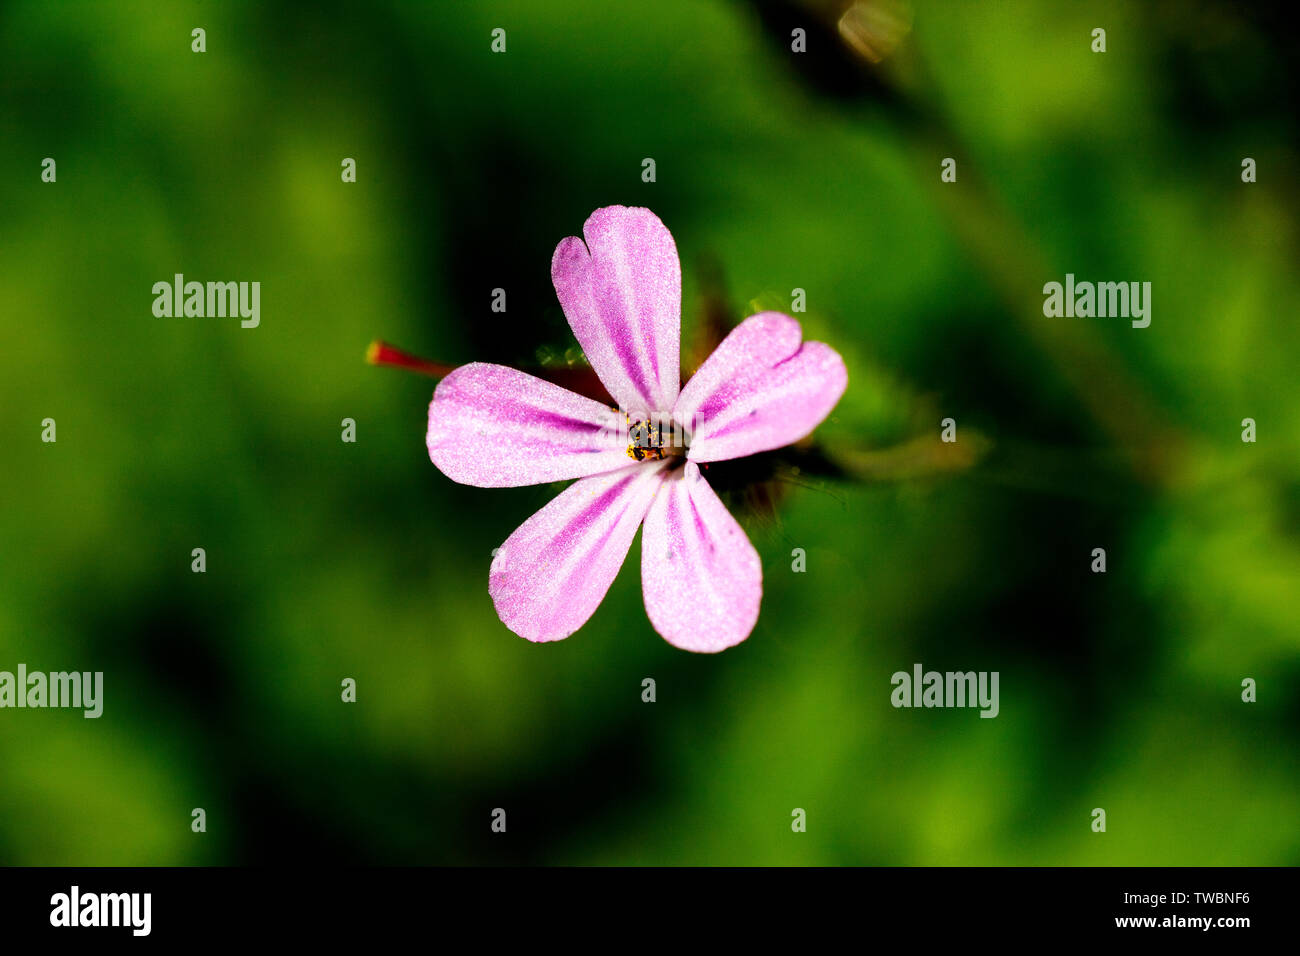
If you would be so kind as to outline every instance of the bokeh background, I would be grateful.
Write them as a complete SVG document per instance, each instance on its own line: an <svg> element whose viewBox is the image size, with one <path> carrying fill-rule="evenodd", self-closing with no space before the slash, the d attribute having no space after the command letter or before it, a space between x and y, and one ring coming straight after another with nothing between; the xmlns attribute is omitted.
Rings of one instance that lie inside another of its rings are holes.
<svg viewBox="0 0 1300 956"><path fill-rule="evenodd" d="M1297 281L1297 42L1281 3L827 2L61 3L0 6L0 669L104 671L106 712L0 710L0 861L11 864L229 864L258 862L664 864L1294 864L1300 861L1300 285ZM531 646L500 625L486 591L490 551L557 489L480 490L454 485L429 463L423 441L432 380L363 362L372 338L451 364L483 359L532 368L582 364L548 281L551 250L598 205L649 205L673 231L683 260L685 341L806 290L805 331L846 356L851 387L801 466L776 460L767 483L728 495L764 559L764 609L749 641L716 657L680 653L655 635L641 608L638 543L601 609L568 641ZM890 707L891 673L925 668L1001 672L1001 716ZM1153 282L1152 324L1042 317L1042 284L1064 277ZM153 316L151 285L178 272L195 279L261 281L262 323ZM938 445L939 420L956 419L958 444ZM1108 573L1090 574L1092 548L1107 549ZM42 158L57 159L57 184L40 182ZM957 183L940 183L942 158L957 159ZM207 573L190 573L192 548L207 549ZM488 829L494 807L508 811L506 835ZM1241 182L1241 158L1257 160L1258 183ZM343 677L358 681L357 703L340 702ZM342 158L356 158L357 183L341 183ZM190 832L193 807L207 810L207 833ZM1107 53L1091 52L1092 28L1107 29ZM808 811L807 833L790 832L794 807ZM340 441L341 419L357 420L356 444ZM39 441L45 417L57 420L57 444ZM206 29L207 53L191 53L192 28ZM1106 834L1091 832L1093 807L1108 811ZM495 287L508 290L504 316L489 309ZM1244 417L1258 422L1258 442L1240 441ZM1245 677L1258 681L1258 703L1241 702ZM657 680L657 702L641 702L643 678ZM496 27L507 30L507 53L489 50Z"/></svg>

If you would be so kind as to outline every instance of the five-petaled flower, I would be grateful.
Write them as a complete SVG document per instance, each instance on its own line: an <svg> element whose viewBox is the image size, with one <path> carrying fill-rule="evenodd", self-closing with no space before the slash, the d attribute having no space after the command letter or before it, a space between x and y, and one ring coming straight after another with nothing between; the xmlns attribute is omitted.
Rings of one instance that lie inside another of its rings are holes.
<svg viewBox="0 0 1300 956"><path fill-rule="evenodd" d="M803 342L798 322L770 311L750 316L728 335L683 388L679 364L681 277L675 240L649 209L612 206L596 210L584 224L584 238L570 237L559 243L552 260L552 279L567 320L599 379L619 405L618 410L507 366L478 363L461 366L440 381L430 405L427 444L432 463L456 482L481 487L503 487L579 479L521 525L499 549L489 571L489 592L502 622L518 635L538 643L566 638L584 624L604 598L629 550L638 527L642 526L642 585L646 611L653 626L670 644L694 652L717 652L745 640L757 619L762 590L761 560L746 535L701 474L698 464L742 457L788 445L809 435L832 410L847 387L847 374L841 356L821 342Z"/></svg>

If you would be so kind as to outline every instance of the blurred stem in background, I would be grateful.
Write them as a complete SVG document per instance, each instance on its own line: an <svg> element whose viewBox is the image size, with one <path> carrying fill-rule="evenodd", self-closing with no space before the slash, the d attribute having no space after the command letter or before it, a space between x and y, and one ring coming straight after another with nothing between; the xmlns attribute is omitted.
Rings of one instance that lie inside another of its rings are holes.
<svg viewBox="0 0 1300 956"><path fill-rule="evenodd" d="M933 105L940 99L919 49L903 43L913 24L913 5L903 0L753 0L769 23L807 23L810 19L821 27L820 43L839 43L851 66L836 73L833 83L856 99L873 101L887 110L910 146L919 180L931 190L935 204L946 211L953 228L1004 303L1007 312L1069 386L1092 419L1114 440L1139 480L1164 488L1180 483L1185 478L1187 438L1170 421L1092 324L1056 322L1042 315L1039 278L1064 275L1067 269L1053 267L1026 230L1009 212L975 162L961 163L961 188L950 188L939 181L938 160L944 156L969 157L978 155Z"/></svg>

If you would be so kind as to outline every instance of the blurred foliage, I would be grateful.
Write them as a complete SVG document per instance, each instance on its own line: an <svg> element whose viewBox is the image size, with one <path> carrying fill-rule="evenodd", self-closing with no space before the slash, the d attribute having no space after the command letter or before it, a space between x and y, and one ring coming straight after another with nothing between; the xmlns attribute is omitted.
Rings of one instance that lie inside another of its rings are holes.
<svg viewBox="0 0 1300 956"><path fill-rule="evenodd" d="M26 864L206 864L268 861L799 864L1292 864L1299 863L1300 285L1297 281L1296 42L1277 3L917 3L894 52L873 66L842 35L842 2L656 2L100 4L22 1L0 6L0 477L0 668L104 670L106 713L0 711L0 862ZM818 439L857 479L784 475L775 516L746 519L766 573L762 616L748 642L719 656L685 655L658 639L640 606L639 544L592 622L564 643L530 646L499 624L485 588L491 551L556 489L481 490L453 485L428 462L423 436L430 381L364 365L366 343L379 337L441 361L531 365L574 348L548 278L551 250L601 204L650 205L672 229L683 259L684 342L698 333L713 274L734 320L807 290L806 332L846 355L851 388ZM1001 672L1001 715L891 709L889 675L920 661L928 668ZM1082 279L1152 281L1152 324L1042 317L1042 284L1069 272ZM262 324L152 316L151 284L174 275L262 282ZM921 454L947 415L985 454L948 468ZM508 808L508 836L488 832L491 808ZM1088 573L1091 548L1107 548L1108 574ZM1240 182L1241 157L1258 160L1259 183ZM207 809L208 833L190 833L190 808ZM489 311L492 288L509 290L506 316ZM340 183L341 158L357 158L358 183ZM339 703L340 680L357 679L358 703ZM207 574L190 573L191 548L207 548ZM1259 703L1240 702L1243 677L1259 681ZM944 156L958 159L957 183L939 183ZM1089 51L1094 26L1108 29L1108 53ZM507 29L507 54L489 52L492 28ZM790 833L793 807L808 810L808 833ZM1258 421L1259 443L1240 442L1242 418ZM58 160L57 184L39 182L45 156ZM808 53L790 52L792 28L807 29ZM338 440L343 417L357 420L357 444ZM57 444L39 442L43 418L57 419ZM790 573L794 547L807 549L808 573ZM208 52L190 52L190 29L202 26ZM657 679L657 703L640 702L645 676ZM640 181L642 158L656 159L657 182ZM1099 805L1110 832L1089 831Z"/></svg>

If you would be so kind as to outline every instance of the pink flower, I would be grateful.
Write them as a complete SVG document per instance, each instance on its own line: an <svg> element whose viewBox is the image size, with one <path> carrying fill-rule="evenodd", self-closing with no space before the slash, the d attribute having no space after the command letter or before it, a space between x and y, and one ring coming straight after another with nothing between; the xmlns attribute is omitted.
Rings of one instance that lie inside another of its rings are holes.
<svg viewBox="0 0 1300 956"><path fill-rule="evenodd" d="M516 634L539 643L567 638L589 619L606 594L627 554L638 527L642 526L642 587L648 618L664 639L685 650L714 653L745 640L756 622L762 591L761 559L743 531L701 474L699 464L747 456L787 445L809 435L834 407L848 384L842 357L821 342L802 342L801 326L788 316L769 311L749 317L726 337L683 389L679 384L680 266L673 237L649 209L612 206L596 210L584 224L584 238L563 239L552 257L552 279L567 320L599 379L620 406L618 410L507 366L477 363L459 367L439 382L430 407L427 443L432 462L453 481L480 487L501 487L579 479L520 526L504 543L491 565L489 591L501 621Z"/></svg>

